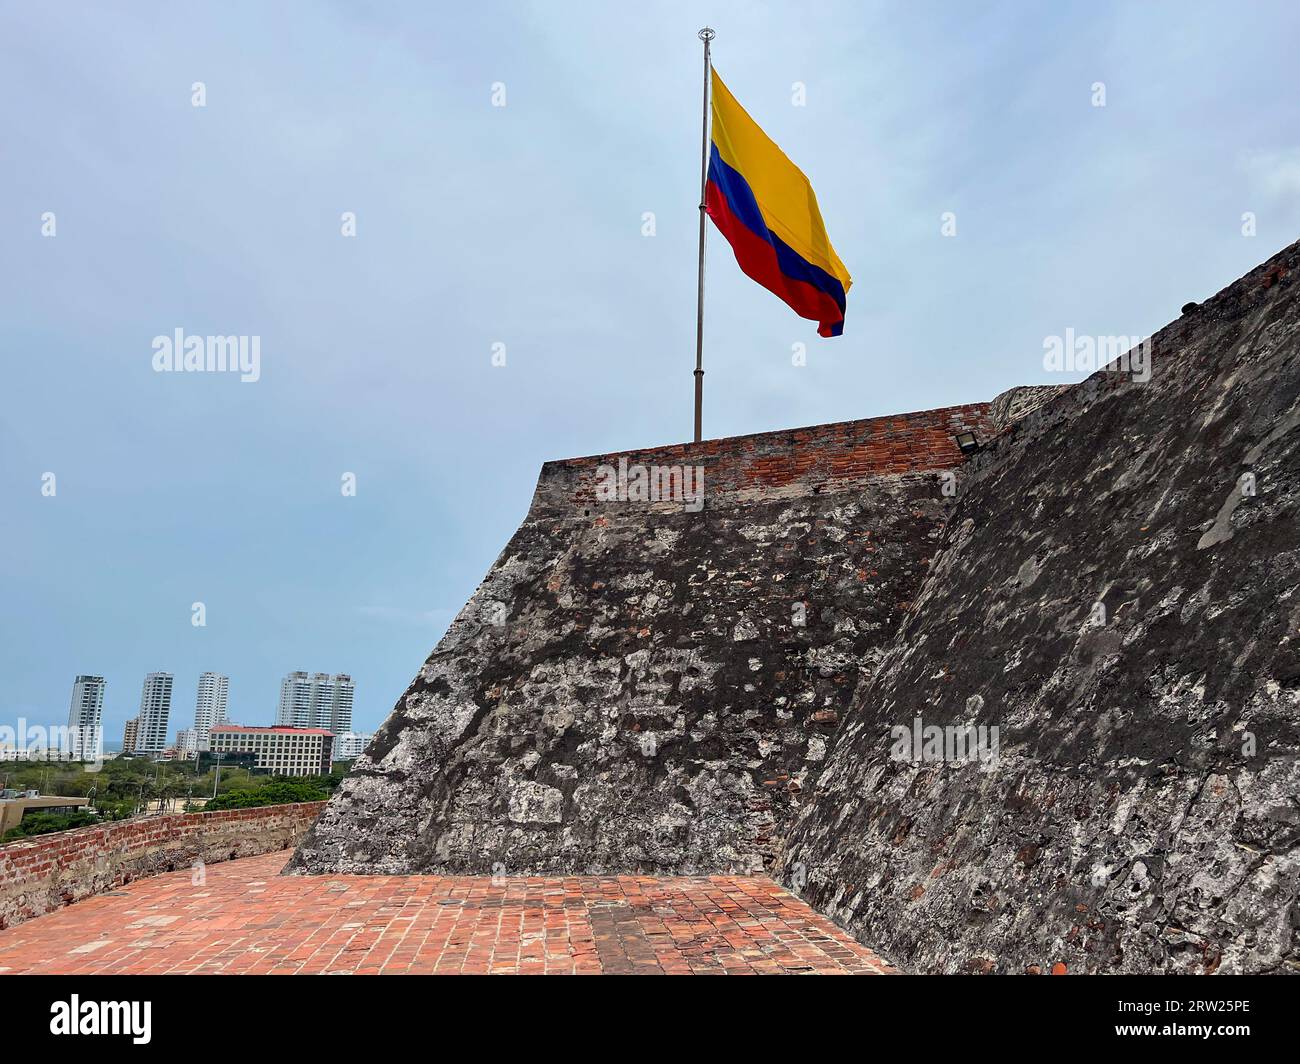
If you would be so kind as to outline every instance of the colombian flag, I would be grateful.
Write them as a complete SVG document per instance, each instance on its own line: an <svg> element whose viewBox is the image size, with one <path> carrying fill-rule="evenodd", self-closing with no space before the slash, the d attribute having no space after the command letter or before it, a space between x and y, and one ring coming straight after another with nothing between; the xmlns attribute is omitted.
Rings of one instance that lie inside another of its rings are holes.
<svg viewBox="0 0 1300 1064"><path fill-rule="evenodd" d="M846 293L853 281L830 242L811 186L807 178L749 116L713 70L712 75L712 138L705 199L706 211L732 247L739 266L745 274L781 298L800 316L819 322L818 333L826 338L842 334Z"/></svg>

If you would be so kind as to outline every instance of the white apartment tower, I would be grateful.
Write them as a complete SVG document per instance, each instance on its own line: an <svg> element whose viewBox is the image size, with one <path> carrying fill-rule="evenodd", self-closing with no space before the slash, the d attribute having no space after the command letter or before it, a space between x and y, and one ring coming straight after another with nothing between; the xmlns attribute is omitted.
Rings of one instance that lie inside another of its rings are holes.
<svg viewBox="0 0 1300 1064"><path fill-rule="evenodd" d="M366 734L351 732L346 732L336 736L332 757L337 761L350 761L360 756L373 738L373 733Z"/></svg>
<svg viewBox="0 0 1300 1064"><path fill-rule="evenodd" d="M182 760L192 760L197 756L196 733L194 729L179 729L175 745L176 756Z"/></svg>
<svg viewBox="0 0 1300 1064"><path fill-rule="evenodd" d="M147 675L143 687L137 730L135 752L147 755L160 755L167 745L167 739L173 676L166 673L152 673Z"/></svg>
<svg viewBox="0 0 1300 1064"><path fill-rule="evenodd" d="M334 685L328 719L322 721L320 726L335 735L346 733L352 730L353 705L355 685L349 674L337 674L333 680Z"/></svg>
<svg viewBox="0 0 1300 1064"><path fill-rule="evenodd" d="M338 674L332 677L324 673L309 674L299 671L290 673L282 680L280 697L276 720L277 726L324 729L337 736L351 731L354 693L354 682L348 674Z"/></svg>
<svg viewBox="0 0 1300 1064"><path fill-rule="evenodd" d="M63 753L75 761L96 761L102 754L102 734L101 721L105 688L104 677L89 675L78 675L75 679L71 697L68 722L71 735L71 748Z"/></svg>
<svg viewBox="0 0 1300 1064"><path fill-rule="evenodd" d="M204 672L199 679L194 724L195 743L197 751L208 751L210 747L210 731L213 726L227 722L229 677L213 672Z"/></svg>

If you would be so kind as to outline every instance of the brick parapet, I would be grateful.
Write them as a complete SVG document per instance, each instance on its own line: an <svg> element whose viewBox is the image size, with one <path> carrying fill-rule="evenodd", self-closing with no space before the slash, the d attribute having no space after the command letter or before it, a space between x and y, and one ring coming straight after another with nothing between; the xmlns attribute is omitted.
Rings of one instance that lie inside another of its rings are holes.
<svg viewBox="0 0 1300 1064"><path fill-rule="evenodd" d="M281 850L294 846L326 804L318 802L135 818L41 836L0 846L0 929L13 926L83 898L156 873Z"/></svg>
<svg viewBox="0 0 1300 1064"><path fill-rule="evenodd" d="M965 459L955 439L959 433L972 432L983 442L1001 429L990 403L974 403L925 411L763 433L547 462L543 467L530 512L531 520L573 515L574 509L627 504L598 498L599 468L665 467L694 466L704 469L705 506L713 508L855 490L876 477L941 471L959 466ZM680 509L680 499L660 504Z"/></svg>

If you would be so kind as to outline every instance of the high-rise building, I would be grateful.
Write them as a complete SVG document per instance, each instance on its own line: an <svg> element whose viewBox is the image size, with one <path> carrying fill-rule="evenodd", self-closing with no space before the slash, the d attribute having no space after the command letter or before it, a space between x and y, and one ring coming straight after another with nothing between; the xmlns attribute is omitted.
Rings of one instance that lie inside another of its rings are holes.
<svg viewBox="0 0 1300 1064"><path fill-rule="evenodd" d="M80 675L75 679L70 702L68 725L71 735L71 749L63 753L74 760L94 761L102 756L102 732L101 721L105 688L105 680L102 676Z"/></svg>
<svg viewBox="0 0 1300 1064"><path fill-rule="evenodd" d="M349 731L337 736L334 744L333 757L334 761L350 761L360 756L373 738L373 734L363 734Z"/></svg>
<svg viewBox="0 0 1300 1064"><path fill-rule="evenodd" d="M348 674L329 675L324 673L309 674L299 671L290 673L283 679L276 719L277 726L324 729L338 736L351 730L355 684Z"/></svg>
<svg viewBox="0 0 1300 1064"><path fill-rule="evenodd" d="M352 728L352 719L355 685L349 674L337 674L333 679L333 687L328 718L322 721L320 726L336 735L350 732Z"/></svg>
<svg viewBox="0 0 1300 1064"><path fill-rule="evenodd" d="M138 740L138 728L139 720L134 718L127 721L124 728L122 751L123 755L131 755L135 753Z"/></svg>
<svg viewBox="0 0 1300 1064"><path fill-rule="evenodd" d="M144 681L138 723L135 752L150 755L160 755L167 745L167 739L173 680L172 673L150 673Z"/></svg>
<svg viewBox="0 0 1300 1064"><path fill-rule="evenodd" d="M199 679L195 713L194 730L197 751L208 751L210 747L210 730L215 724L227 723L229 677L213 672L204 672Z"/></svg>
<svg viewBox="0 0 1300 1064"><path fill-rule="evenodd" d="M197 755L197 748L196 743L197 735L195 729L180 729L177 734L177 738L174 748L176 757L182 760L194 759Z"/></svg>
<svg viewBox="0 0 1300 1064"><path fill-rule="evenodd" d="M312 716L313 678L309 678L306 672L296 671L288 674L282 680L276 719L276 726L293 727L307 727ZM326 674L314 674L318 677L322 677Z"/></svg>

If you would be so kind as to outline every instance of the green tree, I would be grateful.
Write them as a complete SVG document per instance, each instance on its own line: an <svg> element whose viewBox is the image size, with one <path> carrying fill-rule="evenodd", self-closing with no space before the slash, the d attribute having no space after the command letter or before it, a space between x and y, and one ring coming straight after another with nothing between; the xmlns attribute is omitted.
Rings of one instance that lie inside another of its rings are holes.
<svg viewBox="0 0 1300 1064"><path fill-rule="evenodd" d="M41 811L27 813L17 826L4 833L0 839L0 843L52 833L94 824L99 821L95 814L81 811L59 814Z"/></svg>
<svg viewBox="0 0 1300 1064"><path fill-rule="evenodd" d="M233 809L292 803L321 801L328 797L328 793L313 783L282 780L267 783L260 786L230 791L219 795L206 804L205 810Z"/></svg>

